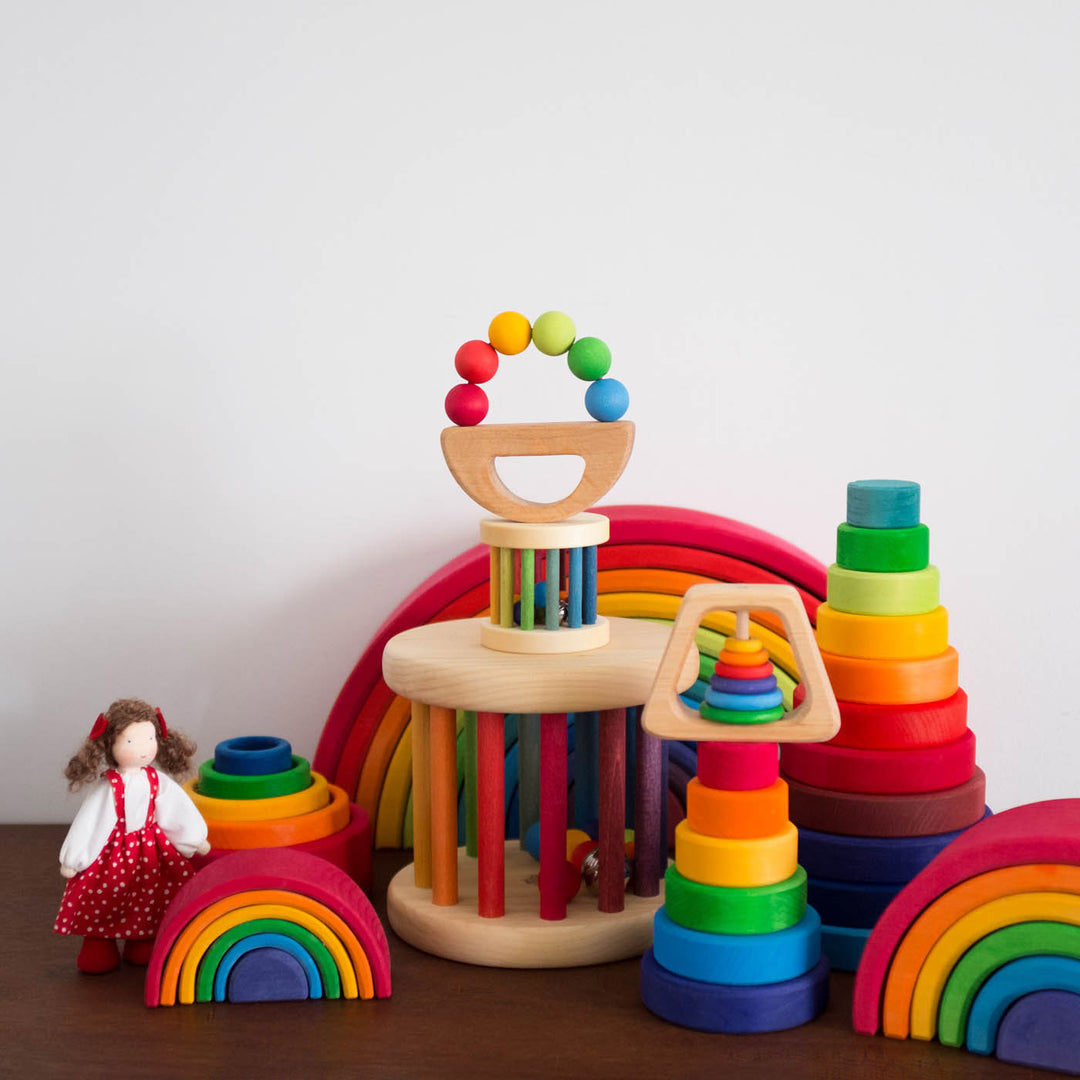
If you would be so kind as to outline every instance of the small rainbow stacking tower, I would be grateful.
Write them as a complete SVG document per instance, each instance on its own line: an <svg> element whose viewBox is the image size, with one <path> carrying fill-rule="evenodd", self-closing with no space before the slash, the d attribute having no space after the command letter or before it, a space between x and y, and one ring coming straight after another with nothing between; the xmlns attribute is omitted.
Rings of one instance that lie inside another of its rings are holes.
<svg viewBox="0 0 1080 1080"><path fill-rule="evenodd" d="M911 481L867 480L848 485L847 521L837 528L837 562L828 570L827 601L817 612L817 642L841 709L841 732L826 746L785 746L780 763L790 786L792 817L801 830L800 857L809 875L809 897L823 918L823 945L835 969L854 970L871 929L895 896L950 842L985 815L985 779L975 762L975 738L967 727L967 698L958 684L958 655L948 642L948 615L939 602L939 570L929 563L929 530L920 521L920 487Z"/></svg>
<svg viewBox="0 0 1080 1080"><path fill-rule="evenodd" d="M808 621L797 597L785 597L786 587L700 586L688 592L644 718L649 730L669 737L693 734L698 740L698 774L687 786L687 816L675 829L675 861L665 876L665 905L655 915L653 949L643 957L641 991L644 1004L662 1018L679 1025L713 1032L742 1033L782 1030L805 1023L823 1011L828 1001L829 966L821 951L821 919L807 903L807 874L798 864L798 831L788 818L788 786L778 775L778 739L823 739L837 730L836 706L826 693L814 727L809 722L809 702L787 717L770 658L759 639L750 635L750 605L768 610L770 596L779 595L789 613L797 609L812 647ZM685 714L669 697L665 667L680 634L697 629L694 605L733 606L745 597L736 610L735 631L720 651L695 728L678 729ZM787 630L812 701L814 679L824 679L824 669L807 655L805 639Z"/></svg>
<svg viewBox="0 0 1080 1080"><path fill-rule="evenodd" d="M214 758L201 764L198 777L188 781L184 787L207 822L211 853L194 861L199 868L234 850L260 848L293 848L325 859L348 873L365 891L371 887L371 830L365 810L349 801L345 792L311 769L307 760L292 753L291 745L284 739L267 736L246 736L225 740L217 745Z"/></svg>

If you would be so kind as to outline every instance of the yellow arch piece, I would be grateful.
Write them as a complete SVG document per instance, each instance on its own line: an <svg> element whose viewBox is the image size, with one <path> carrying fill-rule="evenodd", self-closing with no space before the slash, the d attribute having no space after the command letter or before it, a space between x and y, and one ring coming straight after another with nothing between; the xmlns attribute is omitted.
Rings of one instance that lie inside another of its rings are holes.
<svg viewBox="0 0 1080 1080"><path fill-rule="evenodd" d="M598 612L606 616L616 616L654 618L675 621L683 597L664 594L634 593L601 593L598 597ZM750 625L750 634L761 641L773 661L797 680L801 677L790 645L784 637L759 623L752 621ZM736 615L731 612L722 611L709 614L703 621L701 625L725 636L732 636L735 631Z"/></svg>
<svg viewBox="0 0 1080 1080"><path fill-rule="evenodd" d="M367 1000L374 997L373 979L369 962L361 945L354 933L340 917L324 904L302 894L282 889L240 891L204 908L191 920L173 943L162 976L160 1005L172 1005L176 1003L179 976L183 961L199 936L215 919L237 909L262 904L282 905L306 912L324 923L338 938L347 950L356 974L360 998Z"/></svg>
<svg viewBox="0 0 1080 1080"><path fill-rule="evenodd" d="M375 826L375 845L377 849L402 847L405 810L412 781L412 727L411 722L403 732L393 755L383 783Z"/></svg>
<svg viewBox="0 0 1080 1080"><path fill-rule="evenodd" d="M1007 926L1030 921L1046 921L1068 923L1080 926L1080 897L1073 894L1049 892L1029 892L999 898L979 906L957 920L938 940L930 951L917 977L911 1005L911 1034L913 1038L928 1041L935 1037L941 996L951 971L969 948L988 934Z"/></svg>
<svg viewBox="0 0 1080 1080"><path fill-rule="evenodd" d="M201 932L184 958L180 969L178 999L180 1004L194 1004L198 969L206 952L219 937L230 929L255 919L272 918L291 922L309 930L325 945L333 958L341 978L343 996L349 1000L358 997L358 987L352 963L339 938L323 923L308 913L291 906L276 904L259 904L234 910L218 917Z"/></svg>

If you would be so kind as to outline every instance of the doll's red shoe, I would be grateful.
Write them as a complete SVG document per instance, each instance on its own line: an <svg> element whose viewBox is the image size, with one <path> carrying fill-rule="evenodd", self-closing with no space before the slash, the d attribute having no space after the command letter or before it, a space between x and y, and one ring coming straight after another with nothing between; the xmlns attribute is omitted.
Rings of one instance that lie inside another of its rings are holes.
<svg viewBox="0 0 1080 1080"><path fill-rule="evenodd" d="M124 943L123 958L126 963L136 966L147 966L151 958L154 943L154 939L129 939Z"/></svg>
<svg viewBox="0 0 1080 1080"><path fill-rule="evenodd" d="M115 940L102 938L85 937L77 959L77 967L85 973L96 974L106 973L118 967L120 962L120 954Z"/></svg>

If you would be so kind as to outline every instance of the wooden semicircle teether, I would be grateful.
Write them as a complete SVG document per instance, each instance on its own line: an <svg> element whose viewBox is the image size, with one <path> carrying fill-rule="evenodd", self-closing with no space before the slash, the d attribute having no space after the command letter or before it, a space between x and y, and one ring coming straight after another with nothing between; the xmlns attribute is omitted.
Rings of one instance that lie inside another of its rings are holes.
<svg viewBox="0 0 1080 1080"><path fill-rule="evenodd" d="M693 585L685 594L642 717L643 727L651 734L668 739L737 742L820 742L832 738L840 728L839 710L807 616L797 591L789 585L714 584ZM724 610L737 612L737 620L749 610L771 612L780 618L806 691L803 703L783 718L760 726L718 723L706 720L682 702L676 688L678 677L694 643L697 629L707 614Z"/></svg>
<svg viewBox="0 0 1080 1080"><path fill-rule="evenodd" d="M614 486L628 463L633 446L635 427L629 420L604 423L579 422L485 425L445 428L440 435L443 454L452 475L465 493L487 511L512 521L533 523L560 521L592 506ZM583 475L574 490L562 499L546 504L523 499L506 486L496 469L497 457L577 456L585 460Z"/></svg>

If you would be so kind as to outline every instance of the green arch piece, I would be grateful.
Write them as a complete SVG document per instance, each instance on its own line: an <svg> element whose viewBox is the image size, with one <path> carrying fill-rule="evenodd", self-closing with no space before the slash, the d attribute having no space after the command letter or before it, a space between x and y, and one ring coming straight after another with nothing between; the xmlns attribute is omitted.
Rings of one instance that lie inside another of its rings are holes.
<svg viewBox="0 0 1080 1080"><path fill-rule="evenodd" d="M1034 921L1008 926L987 935L968 950L954 968L947 981L942 996L938 1020L938 1038L943 1045L960 1047L964 1045L971 1006L986 980L999 968L1008 963L1027 956L1056 955L1080 960L1080 926L1055 922Z"/></svg>
<svg viewBox="0 0 1080 1080"><path fill-rule="evenodd" d="M215 973L224 955L233 944L256 933L279 933L290 938L307 950L316 964L323 982L323 996L327 999L341 998L340 976L335 962L325 944L307 928L283 919L266 918L252 920L229 929L214 941L200 961L197 974L195 998L196 1002L209 1002L213 1000L213 986Z"/></svg>

